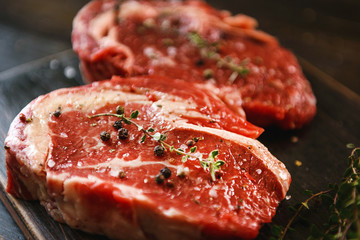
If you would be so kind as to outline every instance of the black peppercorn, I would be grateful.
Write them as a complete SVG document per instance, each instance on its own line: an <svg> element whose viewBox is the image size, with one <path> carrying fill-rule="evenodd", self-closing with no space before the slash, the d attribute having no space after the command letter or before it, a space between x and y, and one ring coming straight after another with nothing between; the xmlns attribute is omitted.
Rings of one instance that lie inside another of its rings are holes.
<svg viewBox="0 0 360 240"><path fill-rule="evenodd" d="M122 171L120 171L118 176L121 180L122 179L126 177L126 172Z"/></svg>
<svg viewBox="0 0 360 240"><path fill-rule="evenodd" d="M157 184L162 184L163 183L165 179L164 175L163 175L159 173L159 174L155 176L155 180Z"/></svg>
<svg viewBox="0 0 360 240"><path fill-rule="evenodd" d="M120 128L122 129L119 129L118 136L118 138L124 140L122 139L127 139L128 137L128 130L124 128Z"/></svg>
<svg viewBox="0 0 360 240"><path fill-rule="evenodd" d="M186 140L186 144L188 147L192 147L195 143L196 142L192 140L188 140L187 142Z"/></svg>
<svg viewBox="0 0 360 240"><path fill-rule="evenodd" d="M160 170L160 174L162 174L166 179L170 177L171 175L171 171L168 167L164 167L164 168Z"/></svg>
<svg viewBox="0 0 360 240"><path fill-rule="evenodd" d="M61 111L62 110L58 109L54 112L53 111L53 115L56 117L59 117L61 115Z"/></svg>
<svg viewBox="0 0 360 240"><path fill-rule="evenodd" d="M123 126L121 121L119 120L118 120L114 122L113 127L116 129L121 129Z"/></svg>
<svg viewBox="0 0 360 240"><path fill-rule="evenodd" d="M116 109L116 113L120 115L123 114L124 114L124 107L120 106L117 106Z"/></svg>
<svg viewBox="0 0 360 240"><path fill-rule="evenodd" d="M106 141L110 140L110 133L106 132L108 131L104 131L100 133L100 137L102 141Z"/></svg>
<svg viewBox="0 0 360 240"><path fill-rule="evenodd" d="M200 66L204 65L204 60L202 59L198 59L196 62L196 66Z"/></svg>
<svg viewBox="0 0 360 240"><path fill-rule="evenodd" d="M160 146L162 145L159 145L155 146L154 150L154 154L157 156L162 156L164 153L164 149L165 151L164 147Z"/></svg>

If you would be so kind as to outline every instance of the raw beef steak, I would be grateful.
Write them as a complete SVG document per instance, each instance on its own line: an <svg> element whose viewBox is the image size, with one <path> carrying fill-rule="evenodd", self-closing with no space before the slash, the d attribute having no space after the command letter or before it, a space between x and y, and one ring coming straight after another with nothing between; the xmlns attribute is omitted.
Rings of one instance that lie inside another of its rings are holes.
<svg viewBox="0 0 360 240"><path fill-rule="evenodd" d="M305 78L296 59L292 53L280 46L275 38L254 28L258 25L256 20L244 15L231 16L227 11L218 11L201 1L111 1L92 1L82 9L74 20L72 37L74 50L80 57L83 75L90 82L109 78L113 75L129 76L154 74L183 79L193 82L213 82L217 84L220 93L224 87L232 87L237 94L231 94L232 101L225 102L233 109L239 108L232 103L242 98L242 105L250 122L262 126L266 126L275 124L285 129L292 129L301 127L312 119L316 111L316 101L309 83Z"/></svg>
<svg viewBox="0 0 360 240"><path fill-rule="evenodd" d="M71 226L88 232L104 234L114 239L251 239L256 237L262 224L271 221L279 202L284 198L291 180L290 176L284 165L268 152L266 148L256 140L244 136L256 137L262 130L250 124L227 108L222 101L211 92L192 83L153 76L124 79L115 76L111 81L98 82L85 86L57 90L36 99L24 108L11 125L5 144L8 175L8 192L18 197L31 200L38 199L52 217Z"/></svg>

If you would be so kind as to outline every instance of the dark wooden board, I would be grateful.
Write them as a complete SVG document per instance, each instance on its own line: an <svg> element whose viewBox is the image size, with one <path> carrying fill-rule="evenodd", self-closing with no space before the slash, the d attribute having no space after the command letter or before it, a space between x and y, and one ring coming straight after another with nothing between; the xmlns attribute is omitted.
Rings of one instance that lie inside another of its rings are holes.
<svg viewBox="0 0 360 240"><path fill-rule="evenodd" d="M289 216L287 207L306 198L303 193L305 189L311 189L317 191L326 189L328 183L338 182L346 166L346 158L351 151L344 146L350 142L360 146L360 128L358 124L360 120L360 97L306 61L301 60L304 71L312 85L318 100L318 112L311 124L298 131L282 131L278 129L267 129L259 140L264 143L275 156L284 162L292 175L292 184L288 194L292 198L281 203L275 220L279 223L285 223ZM2 115L0 119L0 142L4 141L11 121L26 104L38 96L59 88L75 86L82 84L81 78L78 68L78 59L72 51L68 50L0 73L0 111ZM65 225L53 221L38 202L29 202L15 199L4 191L6 184L6 171L4 161L4 149L0 148L0 197L14 219L24 233L27 239L107 239L103 237L87 234L80 231L71 229ZM293 233L289 239L304 239L307 227L303 225L304 231ZM267 239L269 227L265 225L257 239ZM314 214L310 216L311 220L316 223L322 218L323 212L318 215ZM295 166L295 159L303 163L301 167ZM298 138L298 142L294 143L291 139L294 136Z"/></svg>

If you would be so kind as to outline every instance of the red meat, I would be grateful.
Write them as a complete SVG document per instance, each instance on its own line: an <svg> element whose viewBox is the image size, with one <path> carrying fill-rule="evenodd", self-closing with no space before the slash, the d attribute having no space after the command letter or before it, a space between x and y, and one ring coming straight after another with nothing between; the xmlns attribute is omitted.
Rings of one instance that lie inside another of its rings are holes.
<svg viewBox="0 0 360 240"><path fill-rule="evenodd" d="M257 24L255 20L245 15L239 15L231 16L227 11L218 11L201 1L122 1L119 7L118 1L94 1L85 6L78 14L74 21L72 38L74 51L79 55L84 76L90 82L109 78L113 75L129 76L134 75L161 75L201 83L213 82L217 85L219 93L223 93L225 88L227 93L237 92L229 97L230 101L225 101L235 112L241 105L245 111L249 121L260 126L266 126L275 124L285 129L293 129L301 127L312 119L316 112L316 101L309 83L305 78L296 59L293 54L279 45L275 38L255 29Z"/></svg>
<svg viewBox="0 0 360 240"><path fill-rule="evenodd" d="M18 197L29 199L39 199L52 217L71 226L88 232L104 234L115 239L251 239L256 237L262 224L271 221L279 202L284 198L290 183L290 176L284 165L268 152L266 148L256 140L242 136L256 137L262 130L248 123L230 110L212 92L205 89L198 90L198 84L152 76L123 79L119 77L85 86L57 90L34 100L22 110L12 123L5 143L8 178L8 192ZM144 139L142 129L154 128L149 134L163 134L166 138L165 142L182 151L189 152L191 147L197 148L191 157L186 160L169 148L165 151L154 154L154 148L160 145L159 141L148 136ZM126 116L133 116L132 121L139 125L122 123L128 133L127 137L113 126L114 122L120 119L115 116L88 117L101 113L115 113L118 106L124 106ZM223 161L221 169L212 170L204 165L208 156L218 149L218 154L210 165ZM130 113L139 110L139 116ZM199 159L201 153L203 157L203 163Z"/></svg>

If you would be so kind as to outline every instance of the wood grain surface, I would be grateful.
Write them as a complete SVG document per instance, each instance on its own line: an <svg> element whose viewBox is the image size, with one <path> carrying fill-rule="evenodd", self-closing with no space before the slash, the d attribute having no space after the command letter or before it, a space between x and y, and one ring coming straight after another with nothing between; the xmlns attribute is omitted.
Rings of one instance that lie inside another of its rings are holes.
<svg viewBox="0 0 360 240"><path fill-rule="evenodd" d="M284 132L277 129L267 129L260 139L278 159L284 162L292 175L292 183L288 195L290 199L281 203L274 221L283 225L289 217L288 207L305 199L304 190L311 189L316 192L327 188L327 184L338 182L346 166L346 159L350 152L345 146L349 141L360 147L360 82L358 78L360 74L360 59L357 55L360 51L360 22L359 18L360 2L355 0L335 1L336 0L295 1L276 0L272 1L258 0L251 1L209 0L211 4L219 8L229 10L234 13L246 13L258 19L260 28L276 36L284 46L293 50L298 57L306 75L311 83L318 101L318 112L313 122L301 130ZM78 68L78 60L71 50L65 50L71 48L70 37L72 17L87 0L69 1L20 0L16 1L0 0L0 75L0 142L4 141L9 125L18 112L30 101L40 95L59 88L74 86L82 84ZM4 149L0 147L0 197L3 203L0 207L0 239L107 239L100 236L95 236L71 229L65 225L53 221L38 202L30 202L14 199L3 190L6 184L6 172L4 162ZM308 232L309 226L305 224L296 224L298 231L290 234L287 239L304 239ZM326 213L323 208L308 213L312 222L319 223ZM268 239L269 225L264 225L258 239ZM303 162L299 168L295 163L296 160Z"/></svg>

